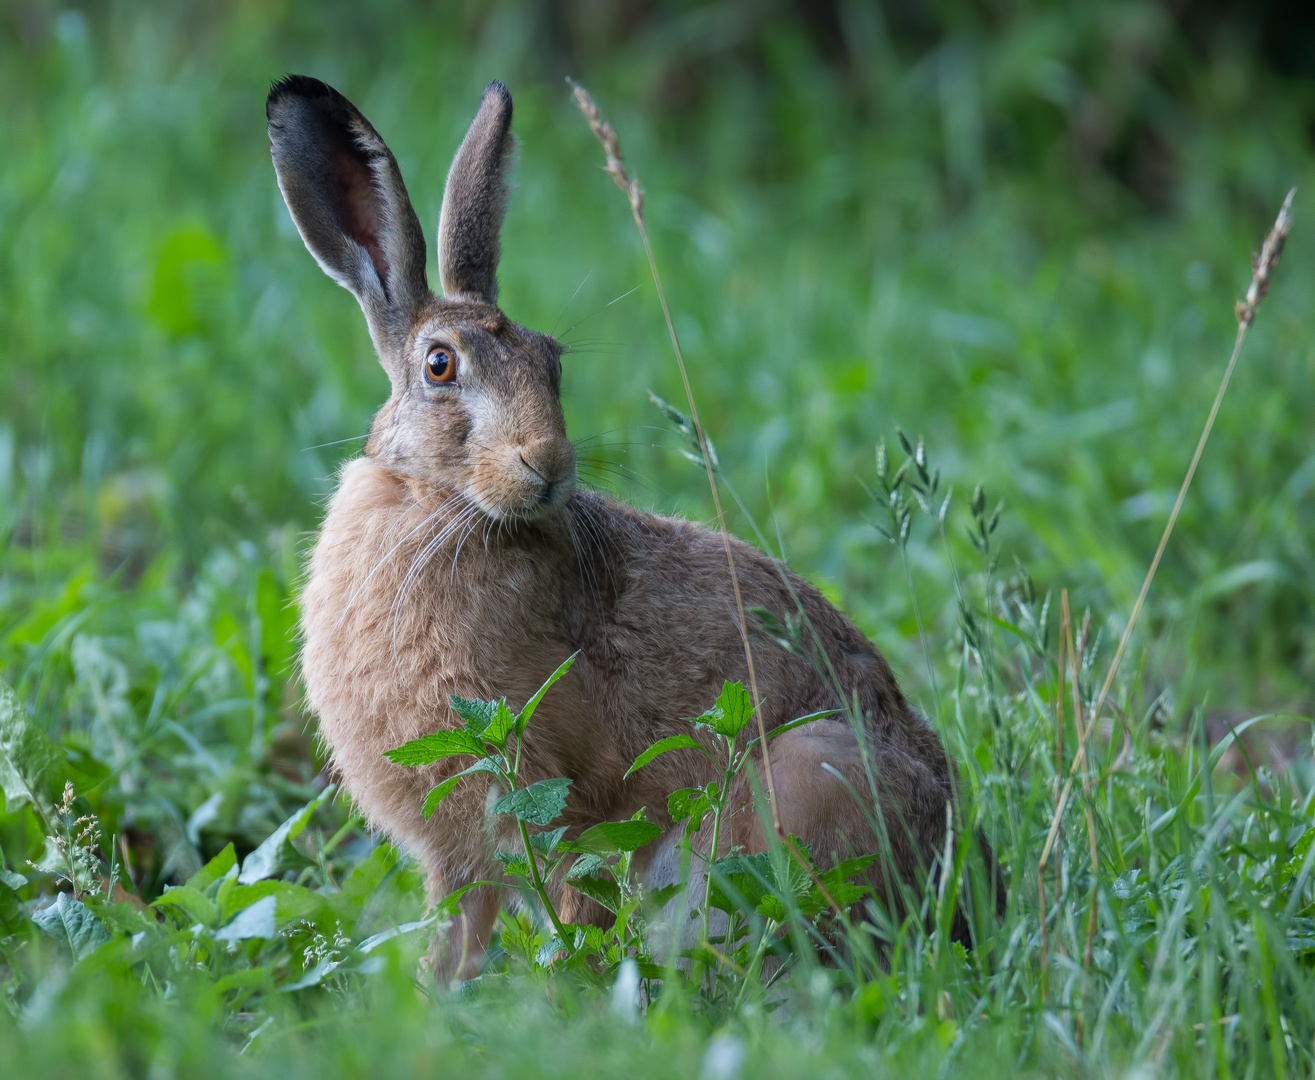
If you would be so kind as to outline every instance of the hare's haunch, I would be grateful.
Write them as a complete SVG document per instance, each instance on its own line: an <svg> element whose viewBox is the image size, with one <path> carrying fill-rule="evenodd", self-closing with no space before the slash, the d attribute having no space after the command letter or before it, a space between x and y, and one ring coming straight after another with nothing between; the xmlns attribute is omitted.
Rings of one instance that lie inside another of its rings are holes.
<svg viewBox="0 0 1315 1080"><path fill-rule="evenodd" d="M439 728L459 726L448 697L506 698L517 709L567 656L578 650L579 660L543 701L525 738L525 781L564 776L574 780L565 818L573 834L597 821L626 819L642 806L665 828L668 793L711 780L703 754L676 750L624 780L628 765L655 740L691 729L682 720L710 706L724 680L745 679L745 657L721 536L686 521L648 514L576 488L576 460L560 409L560 344L509 320L496 305L499 238L512 147L510 94L500 82L490 84L448 175L437 239L442 298L427 286L425 239L393 156L371 124L342 95L315 79L293 76L273 86L267 106L272 154L280 187L305 244L328 275L356 295L392 387L363 456L345 465L315 546L302 602L302 673L335 768L370 821L421 860L435 897L473 880L501 877L485 815L487 785L465 779L429 821L420 812L426 791L459 768L450 760L419 769L392 764L383 752ZM781 824L824 860L885 849L873 885L895 905L894 881L919 887L944 842L953 773L935 733L908 705L882 655L816 589L753 547L734 543L744 604L807 620L827 673L750 627L766 728L815 711L856 703L865 734L867 761L850 724L836 717L803 725L769 744ZM465 896L464 919L438 959L452 974L459 955L476 971L500 901L489 891ZM752 812L739 815L734 842L758 847L763 840ZM591 917L580 897L565 896L567 918ZM856 801L877 786L879 808ZM879 845L872 820L885 821L887 838Z"/></svg>

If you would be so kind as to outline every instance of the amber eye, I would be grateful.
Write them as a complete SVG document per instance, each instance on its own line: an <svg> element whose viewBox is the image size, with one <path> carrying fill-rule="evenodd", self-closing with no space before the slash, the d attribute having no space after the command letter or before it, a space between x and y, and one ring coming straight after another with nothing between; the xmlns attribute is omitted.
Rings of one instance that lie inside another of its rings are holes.
<svg viewBox="0 0 1315 1080"><path fill-rule="evenodd" d="M441 347L433 348L428 354L425 363L425 377L428 382L436 384L452 382L455 378L457 369L455 356L448 349Z"/></svg>

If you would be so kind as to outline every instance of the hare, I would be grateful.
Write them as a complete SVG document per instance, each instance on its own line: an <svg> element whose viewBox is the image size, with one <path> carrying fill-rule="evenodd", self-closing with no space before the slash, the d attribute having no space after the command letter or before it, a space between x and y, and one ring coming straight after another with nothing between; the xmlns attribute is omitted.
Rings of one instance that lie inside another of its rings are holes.
<svg viewBox="0 0 1315 1080"><path fill-rule="evenodd" d="M579 659L542 702L525 737L522 774L528 781L563 776L574 780L564 819L574 833L598 821L624 819L642 807L674 837L665 809L670 791L710 780L703 754L676 750L624 779L637 755L711 706L724 680L746 679L746 659L722 535L688 521L646 513L576 486L576 457L560 409L561 349L556 339L513 323L497 306L499 237L513 147L511 97L501 81L489 84L448 175L437 232L441 298L426 283L426 243L393 155L367 119L334 89L312 78L291 75L273 86L267 101L268 130L279 187L307 248L329 276L356 296L393 391L376 418L364 455L345 463L312 553L302 599L301 672L335 769L370 823L420 860L435 898L470 881L501 877L485 818L488 785L466 778L429 821L421 813L425 792L460 767L447 760L419 770L392 764L383 753L433 730L460 724L448 697L506 698L517 709L572 652ZM826 675L754 624L749 627L766 729L845 704L861 721L866 764L853 726L838 715L801 726L769 742L778 818L823 861L884 849L874 886L897 906L895 881L919 887L943 845L955 774L935 733L906 701L885 659L817 589L752 546L732 541L744 605L805 619L829 669ZM504 891L482 886L464 897L462 915L435 947L438 972L466 978L478 970ZM733 842L762 850L763 830L753 812L738 815ZM591 901L563 889L563 916L576 922L592 919ZM861 805L856 795L876 788L881 806ZM880 844L872 821L888 823Z"/></svg>

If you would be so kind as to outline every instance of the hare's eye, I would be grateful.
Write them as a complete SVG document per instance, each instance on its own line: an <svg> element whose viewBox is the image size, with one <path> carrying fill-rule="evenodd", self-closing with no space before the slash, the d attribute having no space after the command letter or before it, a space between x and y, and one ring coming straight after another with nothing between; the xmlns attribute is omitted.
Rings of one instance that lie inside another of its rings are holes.
<svg viewBox="0 0 1315 1080"><path fill-rule="evenodd" d="M442 347L432 349L428 354L425 363L425 376L427 381L435 384L452 382L455 378L457 369L455 356L447 349Z"/></svg>

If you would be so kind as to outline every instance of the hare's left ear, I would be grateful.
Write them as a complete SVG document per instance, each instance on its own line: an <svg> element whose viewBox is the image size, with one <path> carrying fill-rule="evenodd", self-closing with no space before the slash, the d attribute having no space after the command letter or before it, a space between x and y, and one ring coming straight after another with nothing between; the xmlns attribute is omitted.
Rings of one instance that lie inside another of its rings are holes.
<svg viewBox="0 0 1315 1080"><path fill-rule="evenodd" d="M281 191L304 242L326 273L356 296L364 312L381 359L388 366L417 313L431 295L425 277L426 242L393 155L367 119L341 94L317 79L291 75L272 86L267 102L268 129L274 166Z"/></svg>
<svg viewBox="0 0 1315 1080"><path fill-rule="evenodd" d="M496 80L485 88L477 114L455 157L447 181L442 205L438 238L438 261L443 292L450 298L464 297L496 305L497 297L496 273L500 255L499 234L509 193L506 177L513 156L514 138L511 133L512 99L504 83Z"/></svg>

